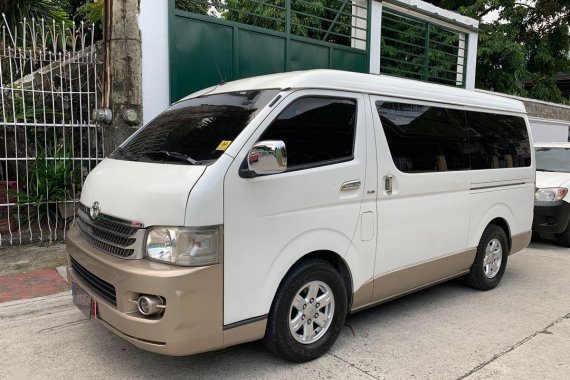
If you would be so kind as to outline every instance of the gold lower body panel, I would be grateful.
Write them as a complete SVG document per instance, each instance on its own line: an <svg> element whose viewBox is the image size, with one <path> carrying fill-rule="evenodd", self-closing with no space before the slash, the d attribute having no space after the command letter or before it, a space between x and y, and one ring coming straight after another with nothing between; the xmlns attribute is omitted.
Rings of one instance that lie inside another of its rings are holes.
<svg viewBox="0 0 570 380"><path fill-rule="evenodd" d="M463 252L432 260L423 263L384 274L366 283L358 290L354 294L351 312L355 312L390 300L467 273L473 262L476 254L476 249L474 248Z"/></svg>

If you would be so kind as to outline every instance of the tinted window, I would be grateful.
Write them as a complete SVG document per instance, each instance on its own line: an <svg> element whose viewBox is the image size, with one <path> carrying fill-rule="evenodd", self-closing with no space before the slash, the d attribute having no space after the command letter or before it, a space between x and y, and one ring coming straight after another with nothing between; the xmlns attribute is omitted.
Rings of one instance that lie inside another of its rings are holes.
<svg viewBox="0 0 570 380"><path fill-rule="evenodd" d="M570 173L570 148L546 147L536 147L536 171L544 171L561 172Z"/></svg>
<svg viewBox="0 0 570 380"><path fill-rule="evenodd" d="M209 95L202 96L179 102L153 120L141 129L110 155L111 158L135 161L142 161L166 163L199 164L208 164L220 157L231 143L265 105L277 94L278 90L258 90Z"/></svg>
<svg viewBox="0 0 570 380"><path fill-rule="evenodd" d="M289 168L297 169L303 166L352 159L356 120L356 101L347 99L312 97L306 97L297 100L290 104L272 123L263 134L259 140L282 140L286 144Z"/></svg>
<svg viewBox="0 0 570 380"><path fill-rule="evenodd" d="M531 160L530 144L527 129L523 117L467 111L466 116L469 129L469 137L471 148L471 161L472 169L485 169L530 166Z"/></svg>
<svg viewBox="0 0 570 380"><path fill-rule="evenodd" d="M375 102L393 159L396 166L402 172L423 172L457 170L469 169L469 151L464 112L459 110L411 104L388 102Z"/></svg>

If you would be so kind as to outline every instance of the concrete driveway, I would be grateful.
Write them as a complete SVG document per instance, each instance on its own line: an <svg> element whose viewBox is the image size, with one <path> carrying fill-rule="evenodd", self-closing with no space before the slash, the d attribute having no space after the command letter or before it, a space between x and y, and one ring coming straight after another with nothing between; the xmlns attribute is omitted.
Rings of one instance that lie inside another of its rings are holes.
<svg viewBox="0 0 570 380"><path fill-rule="evenodd" d="M318 360L303 364L290 364L270 355L261 343L251 343L216 352L187 357L167 357L142 351L125 342L94 321L84 321L79 311L72 307L69 293L0 304L0 379L25 378L83 378L87 379L132 378L272 378L335 379L359 378L394 379L402 378L437 379L503 379L570 378L570 249L560 248L544 240L509 258L507 271L500 286L493 291L481 292L465 287L458 281L452 281L362 312L348 318L346 327L330 353Z"/></svg>

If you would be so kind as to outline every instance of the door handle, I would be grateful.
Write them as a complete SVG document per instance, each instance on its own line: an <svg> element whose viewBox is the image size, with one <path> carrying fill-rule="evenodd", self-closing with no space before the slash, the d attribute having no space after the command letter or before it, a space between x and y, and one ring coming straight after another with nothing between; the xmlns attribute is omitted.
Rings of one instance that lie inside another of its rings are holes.
<svg viewBox="0 0 570 380"><path fill-rule="evenodd" d="M351 180L353 181L348 181L342 184L340 191L345 191L354 190L360 188L361 184L361 181L359 180Z"/></svg>
<svg viewBox="0 0 570 380"><path fill-rule="evenodd" d="M384 177L385 185L385 191L387 195L391 195L393 190L393 177L392 175L388 175Z"/></svg>

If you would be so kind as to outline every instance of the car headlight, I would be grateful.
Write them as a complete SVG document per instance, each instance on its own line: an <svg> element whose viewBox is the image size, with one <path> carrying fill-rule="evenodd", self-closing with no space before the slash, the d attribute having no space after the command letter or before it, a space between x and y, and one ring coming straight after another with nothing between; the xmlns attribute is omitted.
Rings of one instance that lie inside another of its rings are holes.
<svg viewBox="0 0 570 380"><path fill-rule="evenodd" d="M535 193L535 202L554 202L562 200L568 193L568 188L559 187L557 188L539 188Z"/></svg>
<svg viewBox="0 0 570 380"><path fill-rule="evenodd" d="M149 229L146 241L146 257L150 259L179 265L190 266L205 266L219 263L219 259L221 255L220 231L220 227L187 228L169 227L155 227Z"/></svg>

